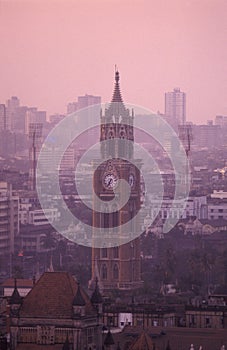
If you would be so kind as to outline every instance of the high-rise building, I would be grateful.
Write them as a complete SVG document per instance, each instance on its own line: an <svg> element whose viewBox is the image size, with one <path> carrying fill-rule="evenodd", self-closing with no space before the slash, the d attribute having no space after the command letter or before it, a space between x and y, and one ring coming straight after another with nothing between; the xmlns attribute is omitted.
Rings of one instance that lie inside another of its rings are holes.
<svg viewBox="0 0 227 350"><path fill-rule="evenodd" d="M38 123L44 125L46 122L46 111L38 111L37 108L33 107L29 108L28 108L27 112L26 110L25 123L25 132L28 136L29 132L29 128L30 124Z"/></svg>
<svg viewBox="0 0 227 350"><path fill-rule="evenodd" d="M67 115L72 113L76 112L77 108L77 102L71 102L67 104Z"/></svg>
<svg viewBox="0 0 227 350"><path fill-rule="evenodd" d="M218 114L215 118L215 125L218 125L222 127L227 127L227 116L219 115Z"/></svg>
<svg viewBox="0 0 227 350"><path fill-rule="evenodd" d="M26 106L21 106L17 108L16 114L16 118L14 120L13 131L16 131L14 132L25 134L25 129L26 113L28 109L28 107Z"/></svg>
<svg viewBox="0 0 227 350"><path fill-rule="evenodd" d="M100 96L96 96L90 95L85 94L84 96L78 96L78 100L77 107L78 110L84 108L85 108L92 105L101 104L101 98Z"/></svg>
<svg viewBox="0 0 227 350"><path fill-rule="evenodd" d="M14 252L14 240L16 236L19 232L19 197L14 194L12 190L12 186L5 182L0 182L0 256L3 257L3 256L7 258L6 261L10 261L10 258Z"/></svg>
<svg viewBox="0 0 227 350"><path fill-rule="evenodd" d="M57 124L62 121L65 117L65 115L59 114L54 114L49 116L49 121L51 124L53 126Z"/></svg>
<svg viewBox="0 0 227 350"><path fill-rule="evenodd" d="M7 129L7 125L6 112L6 108L5 104L0 104L0 131L5 130Z"/></svg>
<svg viewBox="0 0 227 350"><path fill-rule="evenodd" d="M97 96L85 94L84 96L78 96L77 101L71 102L67 104L67 114L70 114L75 112L78 110L94 105L101 104L101 97L99 96Z"/></svg>
<svg viewBox="0 0 227 350"><path fill-rule="evenodd" d="M206 124L208 125L192 125L193 143L193 149L208 148L208 149L212 148L216 148L221 146L223 141L221 135L221 127L222 126L218 125Z"/></svg>
<svg viewBox="0 0 227 350"><path fill-rule="evenodd" d="M134 160L133 143L134 137L133 122L134 116L124 105L121 95L119 83L119 74L116 70L115 77L115 87L112 100L109 106L101 117L101 131L100 140L109 142L102 142L101 149L101 158L107 160L99 165L94 174L94 190L97 195L94 199L94 206L95 208L97 198L101 199L103 207L102 211L94 211L93 220L93 227L102 227L105 233L109 237L116 236L116 245L113 247L92 248L92 281L98 278L102 287L105 292L109 292L114 289L125 290L131 290L141 287L140 244L139 238L133 239L140 230L139 223L132 220L136 213L138 213L141 203L140 170L139 172L140 165L139 160ZM128 182L131 189L128 201L122 208L118 209L111 201L114 197L114 189L120 191L118 184L119 179L123 179ZM130 232L132 239L129 243L121 244L120 242L125 233L124 223L130 223Z"/></svg>
<svg viewBox="0 0 227 350"><path fill-rule="evenodd" d="M171 92L166 92L165 95L165 115L168 121L168 117L172 122L175 118L178 124L179 125L184 125L186 122L186 95L184 92L180 91L180 88L173 88L175 89Z"/></svg>
<svg viewBox="0 0 227 350"><path fill-rule="evenodd" d="M8 129L13 130L15 130L15 125L17 117L17 111L20 105L20 101L19 100L16 96L12 96L11 98L7 100L7 111L6 109L7 119Z"/></svg>

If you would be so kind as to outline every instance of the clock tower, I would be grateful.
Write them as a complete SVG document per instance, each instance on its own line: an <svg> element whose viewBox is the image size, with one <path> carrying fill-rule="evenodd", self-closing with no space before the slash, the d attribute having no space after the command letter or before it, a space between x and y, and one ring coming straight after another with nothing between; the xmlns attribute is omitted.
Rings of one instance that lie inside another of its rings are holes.
<svg viewBox="0 0 227 350"><path fill-rule="evenodd" d="M98 278L100 286L103 289L104 293L115 289L122 290L132 290L142 287L141 274L140 249L140 240L138 236L141 229L139 220L132 220L139 211L141 203L141 188L140 173L141 161L134 159L133 149L134 133L133 127L134 113L125 107L121 94L119 82L119 72L115 71L115 84L112 101L101 115L100 130L100 146L101 157L104 161L100 162L94 173L93 183L94 191L98 199L102 201L102 210L93 212L93 227L101 227L107 232L117 238L115 245L110 247L104 242L102 248L92 247L92 281ZM118 194L120 180L127 182L129 190L129 194L126 201L120 209L114 204L113 199ZM129 238L127 243L121 243L125 223L127 223Z"/></svg>

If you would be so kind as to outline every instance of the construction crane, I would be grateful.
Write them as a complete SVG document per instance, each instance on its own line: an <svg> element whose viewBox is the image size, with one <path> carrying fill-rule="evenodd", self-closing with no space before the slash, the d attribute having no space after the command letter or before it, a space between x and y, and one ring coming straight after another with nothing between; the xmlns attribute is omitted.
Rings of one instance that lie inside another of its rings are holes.
<svg viewBox="0 0 227 350"><path fill-rule="evenodd" d="M37 153L37 141L41 138L42 134L42 123L30 123L29 126L29 138L31 142L30 155L30 159L32 163L31 168L30 177L31 175L31 188L34 192L36 188L36 173Z"/></svg>
<svg viewBox="0 0 227 350"><path fill-rule="evenodd" d="M180 139L183 143L187 157L188 157L191 150L192 133L192 129L191 125L187 125L189 124L185 125L180 125L178 126L179 136Z"/></svg>

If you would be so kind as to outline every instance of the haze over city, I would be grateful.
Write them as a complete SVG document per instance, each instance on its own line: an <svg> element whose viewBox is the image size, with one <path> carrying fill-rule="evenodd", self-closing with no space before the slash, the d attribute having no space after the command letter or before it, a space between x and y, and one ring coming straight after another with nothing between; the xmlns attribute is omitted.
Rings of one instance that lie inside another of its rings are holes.
<svg viewBox="0 0 227 350"><path fill-rule="evenodd" d="M0 0L0 38L1 44L0 67L1 84L0 100L3 104L11 95L19 96L22 105L35 106L42 110L47 110L48 114L55 113L65 113L67 103L86 93L101 96L103 102L109 101L113 89L109 83L114 75L114 67L116 63L121 74L121 86L126 102L141 105L154 111L164 111L164 93L178 87L187 94L187 119L196 123L205 123L209 119L214 119L216 115L227 115L226 94L227 88L226 69L227 52L226 41L227 27L226 23L227 3L223 0L213 0L133 1L105 1L101 0L89 1L44 1Z"/></svg>

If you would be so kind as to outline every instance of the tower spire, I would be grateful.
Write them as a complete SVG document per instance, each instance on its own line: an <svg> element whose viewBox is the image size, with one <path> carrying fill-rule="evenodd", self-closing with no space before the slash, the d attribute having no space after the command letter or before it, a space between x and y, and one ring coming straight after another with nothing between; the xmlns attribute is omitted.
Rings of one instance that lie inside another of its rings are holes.
<svg viewBox="0 0 227 350"><path fill-rule="evenodd" d="M116 65L115 66L115 84L112 100L111 102L119 102L123 103L122 97L121 94L119 82L120 78L119 72Z"/></svg>

